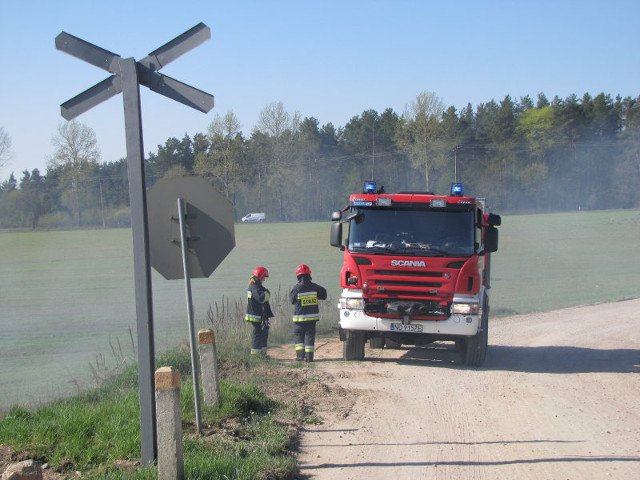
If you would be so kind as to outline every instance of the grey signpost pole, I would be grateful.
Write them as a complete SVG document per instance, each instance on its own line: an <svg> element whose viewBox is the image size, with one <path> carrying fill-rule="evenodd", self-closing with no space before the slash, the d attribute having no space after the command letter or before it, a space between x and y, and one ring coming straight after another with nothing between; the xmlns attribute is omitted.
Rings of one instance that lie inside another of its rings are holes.
<svg viewBox="0 0 640 480"><path fill-rule="evenodd" d="M139 387L141 412L140 424L141 428L141 457L146 464L157 458L154 370L155 372L155 354L153 324L152 289L150 263L148 226L147 215L143 145L139 87L135 60L130 58L121 60L123 97L126 135L126 145L130 198L131 220L133 243L134 275L136 306L138 348Z"/></svg>
<svg viewBox="0 0 640 480"><path fill-rule="evenodd" d="M196 340L194 323L193 306L190 276L187 257L187 249L189 238L186 233L185 216L186 212L183 198L177 198L178 212L178 218L180 229L180 242L182 257L182 261L184 276L190 339L191 361L194 395L195 417L197 433L201 433L200 395L200 388L199 381L200 373L198 367L196 349Z"/></svg>
<svg viewBox="0 0 640 480"><path fill-rule="evenodd" d="M210 38L210 28L200 23L152 52L148 56L137 62L132 58L123 59L118 55L65 32L60 33L55 40L56 48L111 73L112 75L62 104L61 115L69 121L122 91L125 114L126 142L133 244L139 373L141 444L142 463L148 464L157 459L154 378L154 341L148 219L147 212L139 85L144 85L153 91L205 113L213 108L213 96L158 72L163 67Z"/></svg>

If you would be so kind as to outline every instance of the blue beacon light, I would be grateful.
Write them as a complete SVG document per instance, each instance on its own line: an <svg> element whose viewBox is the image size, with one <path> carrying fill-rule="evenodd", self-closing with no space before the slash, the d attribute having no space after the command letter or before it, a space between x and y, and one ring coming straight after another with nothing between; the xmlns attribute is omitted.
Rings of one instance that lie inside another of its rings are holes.
<svg viewBox="0 0 640 480"><path fill-rule="evenodd" d="M463 195L463 187L462 183L452 183L451 188L451 195L454 196L462 197Z"/></svg>
<svg viewBox="0 0 640 480"><path fill-rule="evenodd" d="M376 182L372 181L366 181L364 184L364 193L376 193L377 189Z"/></svg>

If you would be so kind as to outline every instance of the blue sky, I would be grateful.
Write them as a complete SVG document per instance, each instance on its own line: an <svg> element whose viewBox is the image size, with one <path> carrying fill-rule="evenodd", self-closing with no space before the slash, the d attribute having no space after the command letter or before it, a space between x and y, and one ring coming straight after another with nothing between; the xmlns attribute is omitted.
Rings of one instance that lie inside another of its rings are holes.
<svg viewBox="0 0 640 480"><path fill-rule="evenodd" d="M392 108L399 113L421 91L435 91L447 105L461 106L502 99L507 93L515 98L544 92L548 97L602 93L640 96L640 46L637 22L640 17L639 1L396 1L165 1L161 0L57 1L0 0L0 124L12 139L12 163L0 171L0 179L6 179L11 171L38 168L44 170L52 149L50 141L62 119L58 105L106 77L106 72L54 49L54 38L62 30L126 57L139 58L201 21L212 27L212 39L167 66L162 72L214 94L216 106L207 116L142 88L143 125L146 151L153 151L169 137L204 132L216 113L234 110L248 135L266 104L281 100L287 109L340 127L364 110ZM118 95L77 118L95 130L105 162L125 156L122 101Z"/></svg>

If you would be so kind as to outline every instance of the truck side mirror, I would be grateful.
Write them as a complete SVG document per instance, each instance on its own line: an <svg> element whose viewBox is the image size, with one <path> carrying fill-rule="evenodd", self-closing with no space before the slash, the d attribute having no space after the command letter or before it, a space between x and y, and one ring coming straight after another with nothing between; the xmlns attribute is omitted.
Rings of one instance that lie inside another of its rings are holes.
<svg viewBox="0 0 640 480"><path fill-rule="evenodd" d="M488 253L496 252L498 249L498 231L495 227L491 226L486 229L485 233L484 244L484 251Z"/></svg>
<svg viewBox="0 0 640 480"><path fill-rule="evenodd" d="M331 224L330 239L330 245L335 247L339 247L341 251L345 248L342 244L342 224L340 221L336 221Z"/></svg>
<svg viewBox="0 0 640 480"><path fill-rule="evenodd" d="M489 212L488 219L488 223L493 226L500 226L501 224L501 216L496 214L490 213Z"/></svg>

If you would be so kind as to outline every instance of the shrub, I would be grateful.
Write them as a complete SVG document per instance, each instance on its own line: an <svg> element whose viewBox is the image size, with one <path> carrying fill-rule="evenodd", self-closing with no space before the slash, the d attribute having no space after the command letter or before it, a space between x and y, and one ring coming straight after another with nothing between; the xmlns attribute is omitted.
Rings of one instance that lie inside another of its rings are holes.
<svg viewBox="0 0 640 480"><path fill-rule="evenodd" d="M39 218L38 225L39 228L68 228L73 226L73 222L71 216L66 212L59 211L43 215Z"/></svg>
<svg viewBox="0 0 640 480"><path fill-rule="evenodd" d="M131 216L129 207L122 207L117 209L109 210L105 216L105 220L108 227L129 227L131 223Z"/></svg>

